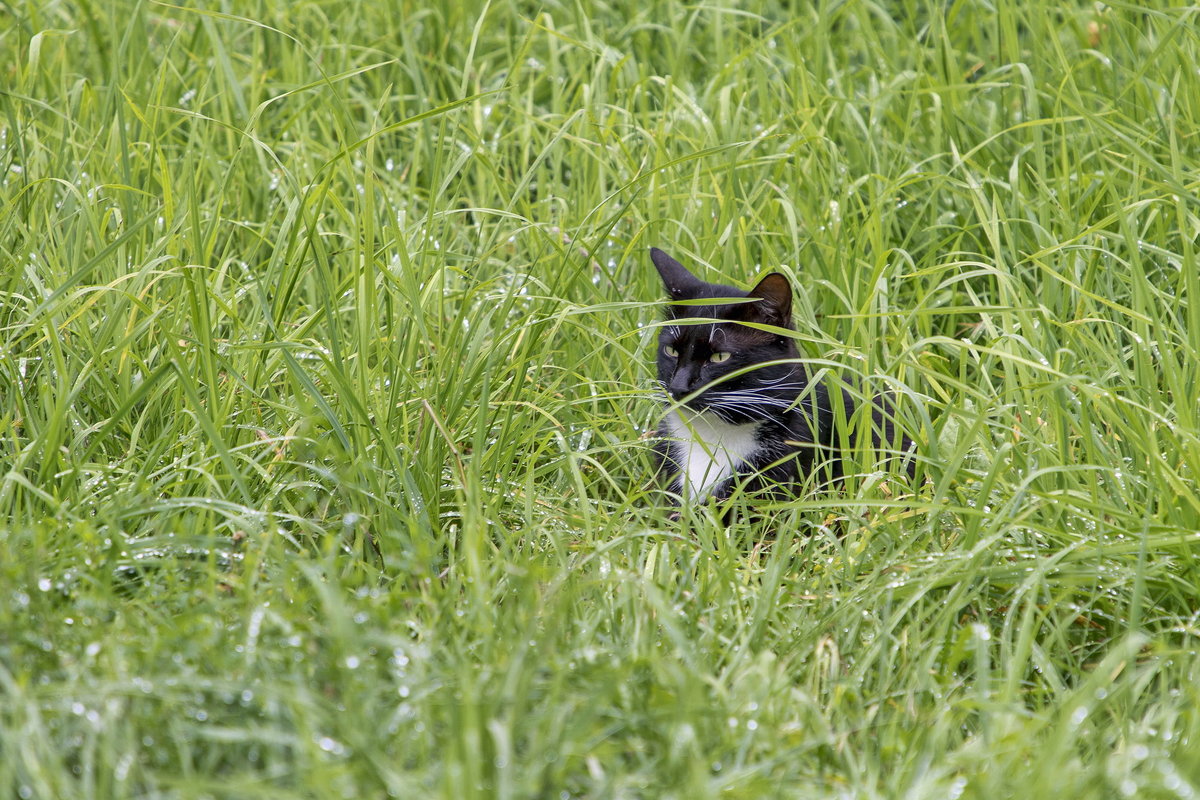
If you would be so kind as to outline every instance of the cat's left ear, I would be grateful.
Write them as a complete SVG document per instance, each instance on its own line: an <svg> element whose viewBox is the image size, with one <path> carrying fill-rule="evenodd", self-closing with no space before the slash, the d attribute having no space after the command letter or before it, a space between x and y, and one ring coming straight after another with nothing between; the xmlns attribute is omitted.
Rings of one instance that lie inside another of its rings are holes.
<svg viewBox="0 0 1200 800"><path fill-rule="evenodd" d="M765 276L746 296L759 302L738 305L738 309L744 309L742 316L744 321L772 325L779 327L792 328L792 290L788 279L780 273L775 272Z"/></svg>
<svg viewBox="0 0 1200 800"><path fill-rule="evenodd" d="M703 283L681 264L669 255L660 249L652 247L650 251L651 259L660 275L667 291L671 298L676 300L693 298Z"/></svg>

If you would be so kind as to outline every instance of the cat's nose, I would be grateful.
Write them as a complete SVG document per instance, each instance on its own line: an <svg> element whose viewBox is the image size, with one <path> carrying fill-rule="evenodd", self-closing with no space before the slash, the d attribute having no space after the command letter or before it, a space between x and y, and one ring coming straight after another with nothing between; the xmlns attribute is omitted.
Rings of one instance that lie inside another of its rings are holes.
<svg viewBox="0 0 1200 800"><path fill-rule="evenodd" d="M693 392L695 388L692 384L693 382L685 377L683 379L673 380L668 387L668 392L673 400L680 400Z"/></svg>
<svg viewBox="0 0 1200 800"><path fill-rule="evenodd" d="M668 392L673 400L679 400L691 393L695 390L696 377L693 373L693 370L686 365L679 368L672 376L668 386Z"/></svg>

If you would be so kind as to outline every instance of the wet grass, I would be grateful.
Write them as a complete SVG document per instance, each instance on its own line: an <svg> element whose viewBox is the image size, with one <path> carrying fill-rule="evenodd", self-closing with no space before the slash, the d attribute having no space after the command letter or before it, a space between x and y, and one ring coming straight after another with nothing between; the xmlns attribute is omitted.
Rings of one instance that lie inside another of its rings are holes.
<svg viewBox="0 0 1200 800"><path fill-rule="evenodd" d="M0 794L21 798L534 797L1192 797L1200 785L1198 639L1200 284L1200 39L1196 9L1084 3L783 5L569 4L257 3L222 6L117 2L18 4L0 37L0 569ZM711 279L744 284L771 268L793 276L802 350L856 385L897 390L907 428L923 443L916 481L897 480L863 458L841 491L812 495L726 528L704 507L673 523L647 484L653 326L660 289L646 252L661 245Z"/></svg>

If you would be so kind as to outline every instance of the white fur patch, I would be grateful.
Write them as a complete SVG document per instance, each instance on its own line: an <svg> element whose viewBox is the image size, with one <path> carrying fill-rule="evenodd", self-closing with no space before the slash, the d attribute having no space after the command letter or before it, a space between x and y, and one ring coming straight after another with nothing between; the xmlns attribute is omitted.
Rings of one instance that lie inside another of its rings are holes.
<svg viewBox="0 0 1200 800"><path fill-rule="evenodd" d="M748 461L759 448L756 433L759 426L757 422L734 425L723 421L710 414L687 414L686 422L678 410L669 412L665 419L667 429L675 440L670 443L672 455L682 469L675 488L687 499L701 499L722 482L730 477L738 466Z"/></svg>

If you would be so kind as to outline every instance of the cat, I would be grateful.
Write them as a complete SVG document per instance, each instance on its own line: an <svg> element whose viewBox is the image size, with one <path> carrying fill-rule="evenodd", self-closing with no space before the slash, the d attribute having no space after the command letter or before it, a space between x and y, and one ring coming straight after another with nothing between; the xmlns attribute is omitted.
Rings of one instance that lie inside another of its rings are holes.
<svg viewBox="0 0 1200 800"><path fill-rule="evenodd" d="M793 495L816 469L830 484L843 477L834 398L824 380L812 381L792 337L783 334L792 330L792 287L784 275L772 271L748 291L701 280L661 249L651 247L651 257L670 298L666 322L660 330L657 349L658 383L666 395L669 407L657 431L655 447L659 475L665 477L668 490L680 503L727 499L738 485L752 492L764 491ZM873 404L872 440L875 448L907 454L904 466L911 477L913 441L904 435L897 440L889 402L878 397ZM843 419L850 420L855 410L855 398L845 389L839 390ZM710 300L715 302L678 305L674 302ZM714 323L687 323L704 318L720 320ZM747 302L720 302L730 298L746 298Z"/></svg>

